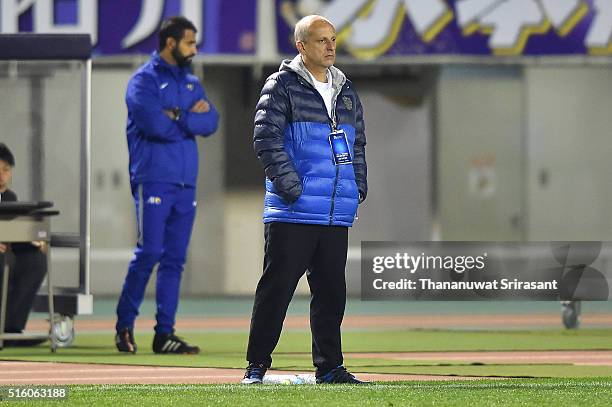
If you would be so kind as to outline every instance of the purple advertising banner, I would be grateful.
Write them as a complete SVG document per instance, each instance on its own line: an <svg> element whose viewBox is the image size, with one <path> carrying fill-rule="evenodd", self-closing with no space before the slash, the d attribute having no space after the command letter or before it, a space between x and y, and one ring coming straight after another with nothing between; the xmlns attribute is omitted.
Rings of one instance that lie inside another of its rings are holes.
<svg viewBox="0 0 612 407"><path fill-rule="evenodd" d="M148 54L157 48L157 31L160 23L164 18L175 15L183 15L192 21L198 29L197 37L199 53L237 55L254 54L256 45L256 0L128 0L38 0L27 6L27 1L7 0L0 0L0 33L34 32L39 33L90 33L96 55Z"/></svg>
<svg viewBox="0 0 612 407"><path fill-rule="evenodd" d="M333 0L276 0L278 44L279 52L285 54L296 53L292 37L293 26L301 17L311 14L319 14L325 16L335 25L340 53L348 54L360 59L413 55L532 56L577 55L612 56L612 1L608 0Z"/></svg>

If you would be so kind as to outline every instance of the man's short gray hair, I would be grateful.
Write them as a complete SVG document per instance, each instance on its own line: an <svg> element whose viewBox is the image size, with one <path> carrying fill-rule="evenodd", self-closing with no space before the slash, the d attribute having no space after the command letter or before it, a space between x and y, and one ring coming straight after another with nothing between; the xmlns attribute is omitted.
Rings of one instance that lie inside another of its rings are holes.
<svg viewBox="0 0 612 407"><path fill-rule="evenodd" d="M311 24L316 21L325 21L333 27L333 24L326 18L319 15L308 15L299 20L295 27L294 32L294 37L296 42L306 42L308 38L309 30Z"/></svg>

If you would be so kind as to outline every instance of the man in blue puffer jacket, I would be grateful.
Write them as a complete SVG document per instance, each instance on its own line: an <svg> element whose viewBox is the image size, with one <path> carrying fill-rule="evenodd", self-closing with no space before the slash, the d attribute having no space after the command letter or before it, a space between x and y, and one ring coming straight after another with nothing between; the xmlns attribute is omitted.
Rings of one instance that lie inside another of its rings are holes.
<svg viewBox="0 0 612 407"><path fill-rule="evenodd" d="M263 218L265 225L265 249L264 270L256 291L247 354L248 365L243 384L261 383L272 361L271 355L278 341L288 306L299 280L306 270L311 292L310 318L311 322L313 363L316 368L316 382L321 383L361 383L343 367L340 326L343 318L346 300L345 270L348 241L348 227L352 226L359 205L367 196L367 170L365 156L365 133L362 106L354 87L341 71L334 67L336 34L333 25L325 18L312 15L299 21L295 29L295 40L299 54L291 61L283 61L279 71L268 78L262 90L255 114L254 148L265 169L266 177L265 208Z"/></svg>
<svg viewBox="0 0 612 407"><path fill-rule="evenodd" d="M126 99L128 110L127 134L131 188L136 207L138 227L138 243L125 280L117 308L116 343L118 351L136 353L136 345L133 332L134 322L143 299L145 289L154 266L159 263L156 284L157 321L153 346L154 353L194 354L199 352L199 348L188 344L174 334L175 316L178 305L180 282L196 209L195 191L198 168L198 152L196 136L209 136L217 130L218 113L209 101L197 77L189 73L189 65L196 52L196 27L184 17L172 17L162 22L159 33L160 51L154 53L149 61L137 70L130 80L127 88Z"/></svg>

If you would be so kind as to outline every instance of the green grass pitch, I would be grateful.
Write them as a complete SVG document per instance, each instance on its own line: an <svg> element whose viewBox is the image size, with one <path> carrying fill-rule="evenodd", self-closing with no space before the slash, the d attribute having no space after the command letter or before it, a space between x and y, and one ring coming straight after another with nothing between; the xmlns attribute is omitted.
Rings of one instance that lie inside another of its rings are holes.
<svg viewBox="0 0 612 407"><path fill-rule="evenodd" d="M591 350L612 349L612 329L586 329L569 331L558 330L518 331L463 331L425 330L367 331L350 331L343 334L344 352L473 351L520 350ZM80 334L73 347L58 350L56 354L50 353L48 347L42 346L34 348L6 348L0 354L0 358L6 360L49 361L63 362L198 367L243 368L246 363L244 359L247 337L246 332L187 332L185 338L201 346L203 352L197 356L154 355L151 350L152 334L141 334L136 337L139 348L137 355L119 353L115 351L112 333ZM612 366L585 366L566 364L496 364L456 361L389 360L384 358L360 359L347 357L346 364L351 371L358 372L515 377L612 377ZM313 370L310 354L310 333L303 331L287 331L283 335L274 355L274 369L309 371Z"/></svg>
<svg viewBox="0 0 612 407"><path fill-rule="evenodd" d="M56 402L62 405L243 405L255 403L261 405L331 406L374 405L392 406L405 405L513 405L588 406L609 405L612 398L612 366L584 366L560 363L548 364L498 364L445 361L393 360L381 358L361 359L347 357L346 364L351 372L394 373L474 376L488 376L492 379L442 382L407 382L379 383L363 386L306 386L268 385L261 386L221 385L152 385L70 386L69 400ZM612 349L612 329L596 329L566 330L557 329L528 331L518 330L498 331L422 330L348 331L343 334L344 352L474 351L517 350L597 350ZM73 347L59 350L54 355L44 346L29 349L8 348L0 351L0 360L47 361L172 366L220 367L241 368L245 367L244 354L247 336L246 332L195 332L183 332L186 338L202 347L204 353L194 356L154 355L150 350L152 334L137 334L139 351L137 355L118 354L114 348L112 333L80 333ZM274 368L312 372L309 332L301 330L285 331L274 356Z"/></svg>
<svg viewBox="0 0 612 407"><path fill-rule="evenodd" d="M512 379L502 381L490 380L446 382L393 382L358 386L348 385L295 386L277 385L244 386L238 385L154 385L70 386L68 399L54 402L45 402L44 405L130 406L236 406L240 405L293 406L493 406L519 405L524 406L609 406L612 398L612 378L602 379ZM11 406L29 403L11 402ZM36 400L30 405L41 405Z"/></svg>

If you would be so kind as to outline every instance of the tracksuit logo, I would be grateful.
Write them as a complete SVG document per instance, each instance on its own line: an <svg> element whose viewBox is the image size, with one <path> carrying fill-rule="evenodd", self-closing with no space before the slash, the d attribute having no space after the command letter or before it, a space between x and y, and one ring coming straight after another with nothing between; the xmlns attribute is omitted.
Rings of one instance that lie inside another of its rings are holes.
<svg viewBox="0 0 612 407"><path fill-rule="evenodd" d="M162 201L160 197L154 196L152 196L148 198L146 202L148 204L156 205L160 205Z"/></svg>

